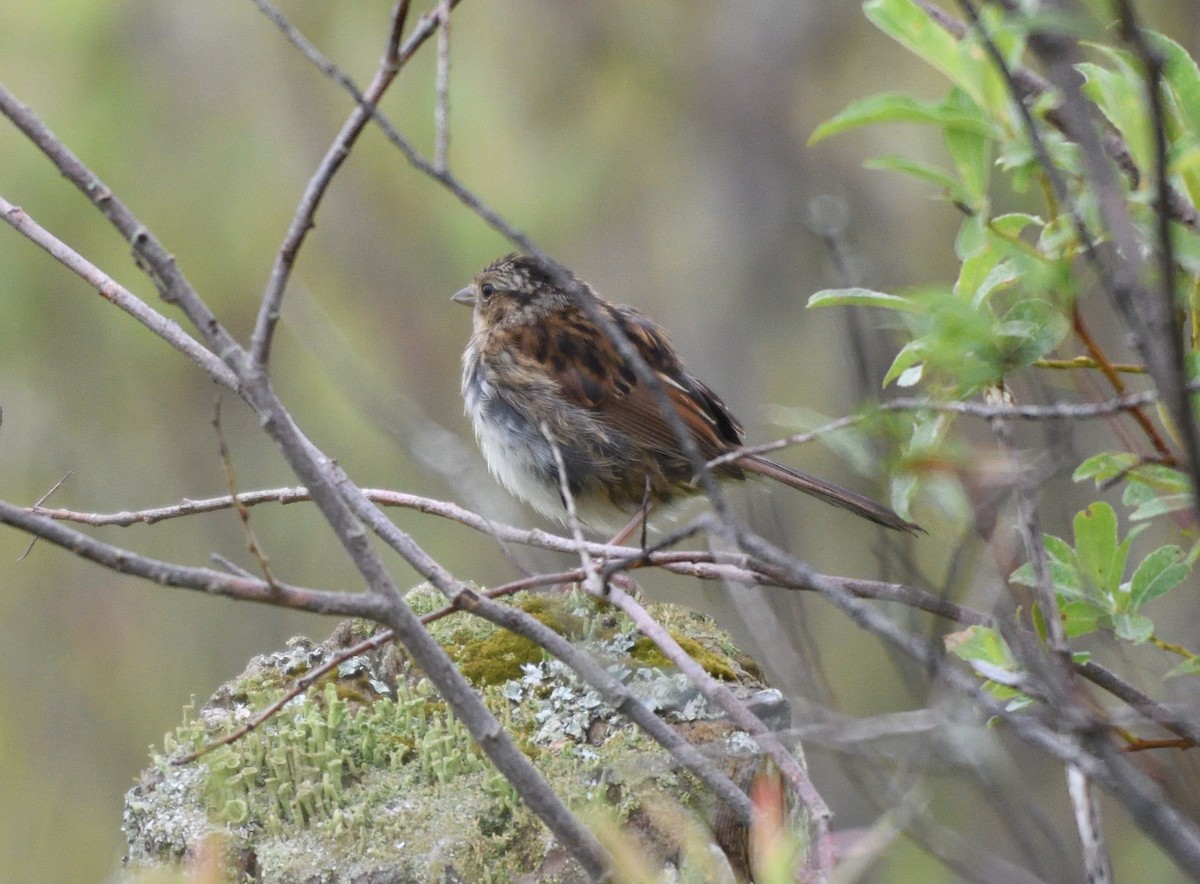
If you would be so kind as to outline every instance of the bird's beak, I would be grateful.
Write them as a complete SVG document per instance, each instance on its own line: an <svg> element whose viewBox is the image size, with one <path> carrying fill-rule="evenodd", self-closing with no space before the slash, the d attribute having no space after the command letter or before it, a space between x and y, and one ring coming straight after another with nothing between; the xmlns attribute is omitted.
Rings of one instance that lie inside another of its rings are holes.
<svg viewBox="0 0 1200 884"><path fill-rule="evenodd" d="M466 306L473 307L476 300L474 292L474 286L469 286L462 289L452 296L452 302Z"/></svg>

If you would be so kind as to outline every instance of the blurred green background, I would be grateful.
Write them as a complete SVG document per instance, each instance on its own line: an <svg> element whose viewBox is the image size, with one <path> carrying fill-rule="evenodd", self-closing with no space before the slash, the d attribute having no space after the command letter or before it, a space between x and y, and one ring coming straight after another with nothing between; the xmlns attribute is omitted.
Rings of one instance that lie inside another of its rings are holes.
<svg viewBox="0 0 1200 884"><path fill-rule="evenodd" d="M863 389L841 310L805 311L810 293L842 282L808 220L813 199L832 197L844 206L855 271L866 284L890 290L949 276L958 214L911 182L860 168L863 158L886 153L939 157L936 134L909 127L867 130L807 149L808 134L852 99L885 89L938 98L945 84L871 28L854 2L560 3L467 1L454 14L450 165L482 198L611 299L636 304L666 325L693 370L723 395L758 441L782 434L777 405L841 416L878 385ZM308 178L351 107L346 95L313 69L248 0L17 1L0 4L0 77L155 231L227 326L245 341L277 246ZM334 622L155 587L90 566L54 548L0 529L0 881L94 881L116 874L122 853L121 798L191 695L202 700L255 656L300 633L323 638ZM335 181L297 265L273 362L275 385L303 428L361 484L455 499L518 525L538 524L492 486L460 410L458 365L470 318L447 298L508 245L369 129ZM0 498L30 504L70 473L50 503L91 512L135 509L226 492L211 421L215 388L197 370L12 230L0 228ZM778 598L767 620L821 661L835 705L854 716L924 706L905 686L905 668L820 605ZM0 193L125 285L157 303L121 239L7 122L0 122ZM838 511L756 488L748 505L757 521L822 570L863 576L876 573L869 531ZM308 586L359 588L354 573L320 520L302 505L256 509L253 524L279 576ZM282 11L362 86L370 79L385 37L389 3L287 2ZM218 552L253 569L236 515L225 513L95 534L146 554L196 565ZM438 520L396 510L393 518L458 575L497 584L517 571L491 543ZM296 484L242 404L226 396L222 413L241 490ZM433 153L434 53L430 43L401 74L383 108L422 150ZM985 837L994 821L988 793L933 776L927 801L969 839ZM814 752L813 765L840 827L871 826L880 811L828 756ZM1138 880L1170 880L1175 871L1111 809L1118 869L1138 868ZM723 589L654 579L652 591L707 608L751 644ZM956 878L909 846L897 847L876 870L879 880ZM1143 3L1151 22L1196 52L1200 31L1187 3ZM1044 759L1045 813L1072 852L1072 830L1060 771ZM812 446L785 458L808 470L872 491L827 450ZM957 539L959 530L934 511L918 513L933 533ZM771 656L787 691L801 692L786 654ZM927 566L936 572L946 551L926 540ZM396 557L390 558L401 585L416 579ZM880 378L888 353L869 353ZM526 564L553 561L521 552Z"/></svg>

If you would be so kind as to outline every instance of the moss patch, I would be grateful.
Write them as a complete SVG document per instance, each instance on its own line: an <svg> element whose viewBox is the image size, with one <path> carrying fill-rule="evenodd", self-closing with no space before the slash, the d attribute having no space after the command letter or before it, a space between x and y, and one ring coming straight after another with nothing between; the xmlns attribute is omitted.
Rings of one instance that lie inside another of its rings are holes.
<svg viewBox="0 0 1200 884"><path fill-rule="evenodd" d="M283 685L364 636L362 624L343 624L323 646L295 638L286 651L258 658L195 715L187 711L138 787L127 795L125 822L134 867L176 862L213 831L227 838L230 877L235 880L442 879L450 868L461 880L584 880L580 870L554 853L552 841L403 652L388 646L346 662L255 731L185 767L172 766L168 761L234 729L281 694ZM619 825L637 824L648 801L683 805L708 817L713 811L706 796L663 752L612 710L568 668L528 641L461 613L433 624L430 631L480 690L486 703L564 800L576 808L602 804ZM578 595L521 594L511 601L603 662L641 701L680 728L728 744L714 754L733 766L745 755L735 732L624 618ZM730 650L733 646L709 619L668 605L651 611L708 670L748 694L763 687ZM440 596L425 587L408 596L416 610L440 608Z"/></svg>

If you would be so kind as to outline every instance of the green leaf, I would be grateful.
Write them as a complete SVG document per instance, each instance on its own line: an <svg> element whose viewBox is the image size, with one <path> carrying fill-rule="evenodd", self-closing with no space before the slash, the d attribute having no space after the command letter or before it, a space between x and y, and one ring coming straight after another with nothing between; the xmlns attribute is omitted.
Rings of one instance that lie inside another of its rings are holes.
<svg viewBox="0 0 1200 884"><path fill-rule="evenodd" d="M987 247L986 225L983 211L976 211L963 221L955 241L955 255L965 261L981 252Z"/></svg>
<svg viewBox="0 0 1200 884"><path fill-rule="evenodd" d="M1190 482L1186 474L1177 469L1157 464L1145 464L1139 466L1133 473L1139 483L1143 483L1159 493L1186 493L1190 491Z"/></svg>
<svg viewBox="0 0 1200 884"><path fill-rule="evenodd" d="M815 293L808 299L807 308L835 305L842 306L859 306L878 307L912 313L922 314L926 312L925 306L921 303L905 297L862 288L853 287L847 288L822 290Z"/></svg>
<svg viewBox="0 0 1200 884"><path fill-rule="evenodd" d="M948 150L955 163L964 189L968 197L967 205L979 215L982 223L987 203L988 187L992 166L993 141L987 132L945 128L944 135ZM948 106L961 108L963 113L967 113L972 106L971 101L961 90L954 89L945 101Z"/></svg>
<svg viewBox="0 0 1200 884"><path fill-rule="evenodd" d="M866 160L863 165L867 169L894 171L913 177L931 184L943 191L950 200L964 204L968 203L968 196L960 183L949 173L937 167L924 163L897 156L887 156Z"/></svg>
<svg viewBox="0 0 1200 884"><path fill-rule="evenodd" d="M971 57L983 60L982 69L979 73L980 103L994 119L1009 120L1012 116L1013 96L1004 78L993 63L980 37L979 29L971 28L960 42L961 51ZM981 5L979 12L984 23L984 29L990 36L1009 70L1021 64L1030 21L1024 16L1005 13L1001 8L988 5Z"/></svg>
<svg viewBox="0 0 1200 884"><path fill-rule="evenodd" d="M948 105L944 102L925 102L900 93L882 93L854 101L831 119L819 125L810 137L808 144L813 145L829 137L861 126L888 122L910 122L933 125L948 131L965 131L983 134L989 131L989 125L977 110L962 106Z"/></svg>
<svg viewBox="0 0 1200 884"><path fill-rule="evenodd" d="M1173 589L1186 579L1190 570L1189 566L1183 562L1183 552L1178 546L1171 545L1161 547L1152 552L1139 564L1130 581L1129 610L1136 612L1147 602Z"/></svg>
<svg viewBox="0 0 1200 884"><path fill-rule="evenodd" d="M1047 534L1043 536L1043 543L1052 560L1072 565L1074 567L1078 566L1077 556L1073 547L1064 540L1054 535Z"/></svg>
<svg viewBox="0 0 1200 884"><path fill-rule="evenodd" d="M1031 586L1036 586L1036 580L1034 575L1032 563L1026 562L1013 571L1010 575L1009 580L1022 585Z"/></svg>
<svg viewBox="0 0 1200 884"><path fill-rule="evenodd" d="M1053 589L1062 598L1068 600L1077 599L1091 604L1095 602L1094 597L1087 592L1079 570L1075 552L1070 546L1060 539L1051 535L1043 535L1043 542L1047 552L1049 572ZM1032 563L1028 562L1015 569L1010 576L1011 581L1023 585L1036 586Z"/></svg>
<svg viewBox="0 0 1200 884"><path fill-rule="evenodd" d="M990 270L976 288L972 298L972 306L977 308L983 305L991 294L997 290L1008 287L1020 278L1020 274L1013 262L1006 259L999 262Z"/></svg>
<svg viewBox="0 0 1200 884"><path fill-rule="evenodd" d="M925 367L923 363L918 363L907 368L897 377L895 382L898 387L903 388L913 387L920 382L924 375L924 371Z"/></svg>
<svg viewBox="0 0 1200 884"><path fill-rule="evenodd" d="M1164 79L1175 99L1184 125L1193 132L1200 132L1200 68L1185 48L1171 38L1159 33L1148 31L1143 32L1151 44L1162 56L1165 62Z"/></svg>
<svg viewBox="0 0 1200 884"><path fill-rule="evenodd" d="M1080 513L1074 518L1075 549L1081 571L1085 579L1106 596L1112 598L1117 591L1123 572L1128 545L1118 543L1116 514L1107 502L1096 502Z"/></svg>
<svg viewBox="0 0 1200 884"><path fill-rule="evenodd" d="M974 72L968 68L969 62L957 40L933 20L912 0L869 0L864 5L864 14L883 32L929 64L946 75L951 81L963 87L975 80ZM971 67L981 68L981 62Z"/></svg>
<svg viewBox="0 0 1200 884"><path fill-rule="evenodd" d="M914 472L906 471L894 475L890 484L890 499L893 510L903 518L910 519L911 503L920 485L920 476Z"/></svg>
<svg viewBox="0 0 1200 884"><path fill-rule="evenodd" d="M1161 495L1152 497L1141 502L1129 516L1131 521L1144 521L1162 515L1190 509L1193 503L1191 494L1177 494L1175 495Z"/></svg>
<svg viewBox="0 0 1200 884"><path fill-rule="evenodd" d="M1185 675L1195 675L1200 674L1200 657L1192 657L1187 659L1166 673L1164 677L1167 678Z"/></svg>
<svg viewBox="0 0 1200 884"><path fill-rule="evenodd" d="M1200 275L1200 239L1192 231L1180 224L1172 222L1170 226L1170 234L1177 261L1184 270L1193 275ZM1185 157L1190 168L1176 170L1187 180L1193 172L1197 180L1198 189L1200 189L1200 148L1192 148ZM1200 202L1200 193L1195 201ZM1188 189L1191 195L1191 184Z"/></svg>
<svg viewBox="0 0 1200 884"><path fill-rule="evenodd" d="M1074 257L1080 250L1076 232L1070 220L1068 212L1050 219L1043 229L1038 241L1037 246L1040 252L1052 259L1066 260ZM1078 168L1077 164L1071 168Z"/></svg>
<svg viewBox="0 0 1200 884"><path fill-rule="evenodd" d="M992 218L988 225L991 230L1006 237L1016 237L1027 227L1033 225L1039 227L1045 227L1045 222L1040 217L1026 213L1006 213Z"/></svg>
<svg viewBox="0 0 1200 884"><path fill-rule="evenodd" d="M1016 696L1007 704L1005 708L1007 712L1012 713L1018 712L1033 705L1035 701L1034 697L1021 693Z"/></svg>
<svg viewBox="0 0 1200 884"><path fill-rule="evenodd" d="M962 262L957 280L954 285L953 292L959 299L970 302L973 309L977 309L981 300L977 294L982 283L989 273L993 271L1001 259L1001 253L986 235L986 227L981 224L974 227L971 234L975 239L974 249L964 247L961 251Z"/></svg>
<svg viewBox="0 0 1200 884"><path fill-rule="evenodd" d="M1086 79L1081 91L1095 102L1109 121L1123 137L1138 168L1142 170L1144 181L1154 166L1155 149L1141 76L1126 63L1122 57L1108 47L1093 46L1109 57L1119 70L1111 70L1089 63L1081 63L1075 66Z"/></svg>
<svg viewBox="0 0 1200 884"><path fill-rule="evenodd" d="M882 381L882 386L885 387L892 381L908 369L920 362L926 357L927 345L923 339L918 338L907 343L897 354Z"/></svg>
<svg viewBox="0 0 1200 884"><path fill-rule="evenodd" d="M1200 136L1200 70L1195 61L1181 45L1161 34L1144 31L1151 44L1165 59L1164 82L1168 99L1168 133L1173 137L1171 170L1182 177L1189 196L1194 204L1200 201L1200 169L1189 158L1200 157L1200 152L1195 149Z"/></svg>
<svg viewBox="0 0 1200 884"><path fill-rule="evenodd" d="M996 336L1004 354L1005 366L1007 370L1028 366L1051 351L1068 333L1069 325L1058 309L1047 301L1034 298L1027 298L1015 304L996 327Z"/></svg>
<svg viewBox="0 0 1200 884"><path fill-rule="evenodd" d="M1016 671L1017 665L1015 659L1005 641L997 629L980 625L972 625L963 630L947 634L944 638L945 647L951 653L968 662L981 662L1010 671Z"/></svg>
<svg viewBox="0 0 1200 884"><path fill-rule="evenodd" d="M1093 478L1098 488L1118 476L1124 475L1128 480L1122 498L1124 504L1135 508L1129 517L1131 521L1144 521L1157 516L1190 508L1192 501L1187 476L1175 469L1155 464L1138 464L1138 458L1131 453L1100 453L1087 459L1077 467L1073 475L1075 482Z"/></svg>
<svg viewBox="0 0 1200 884"><path fill-rule="evenodd" d="M1084 599L1075 599L1061 604L1060 610L1065 634L1068 638L1072 638L1090 633L1111 623L1109 612L1105 611L1090 600Z"/></svg>
<svg viewBox="0 0 1200 884"><path fill-rule="evenodd" d="M911 426L912 434L907 450L911 454L917 454L940 451L952 422L948 414L925 413L914 420Z"/></svg>
<svg viewBox="0 0 1200 884"><path fill-rule="evenodd" d="M1092 477L1098 487L1119 475L1126 472L1136 464L1138 460L1136 455L1126 452L1110 453L1106 452L1089 457L1078 466L1072 476L1073 481L1079 482Z"/></svg>
<svg viewBox="0 0 1200 884"><path fill-rule="evenodd" d="M1011 700L1013 708L1023 708L1031 703L1032 699L1008 683L1020 676L1020 670L1011 652L999 631L992 627L973 625L963 630L944 636L946 650L967 662L980 675L987 679L984 685L990 693L1000 699Z"/></svg>
<svg viewBox="0 0 1200 884"><path fill-rule="evenodd" d="M1138 644L1147 641L1153 634L1153 624L1151 620L1143 615L1134 613L1118 613L1113 615L1113 625L1115 634L1120 638Z"/></svg>

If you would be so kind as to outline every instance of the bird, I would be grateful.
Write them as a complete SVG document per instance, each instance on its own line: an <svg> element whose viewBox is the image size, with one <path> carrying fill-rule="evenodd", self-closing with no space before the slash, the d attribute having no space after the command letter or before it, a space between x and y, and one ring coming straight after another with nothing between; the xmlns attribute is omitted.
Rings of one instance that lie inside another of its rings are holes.
<svg viewBox="0 0 1200 884"><path fill-rule="evenodd" d="M567 523L570 502L580 523L593 531L612 531L636 515L670 511L675 503L701 493L695 468L661 409L660 400L578 299L589 298L595 311L627 339L654 377L701 455L708 461L743 448L745 430L717 394L687 370L664 330L635 308L604 301L590 286L565 268L554 272L533 256L509 254L487 265L450 300L473 309L472 330L462 358L462 393L466 410L491 473L508 491L551 520ZM751 473L771 479L891 529L912 533L922 530L890 509L858 493L750 452L712 467L719 479L743 480ZM565 473L566 495L559 474L560 462Z"/></svg>

